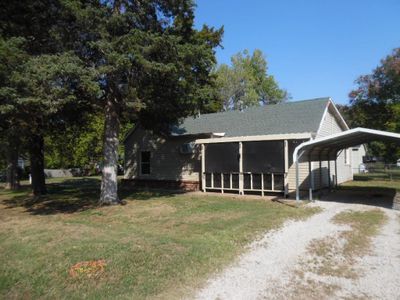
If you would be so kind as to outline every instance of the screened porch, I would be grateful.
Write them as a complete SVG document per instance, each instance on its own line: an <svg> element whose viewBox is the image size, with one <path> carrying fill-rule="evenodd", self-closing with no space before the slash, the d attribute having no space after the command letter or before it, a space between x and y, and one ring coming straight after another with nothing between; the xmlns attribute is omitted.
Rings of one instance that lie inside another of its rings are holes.
<svg viewBox="0 0 400 300"><path fill-rule="evenodd" d="M288 190L288 170L291 163L292 154L296 146L304 141L304 137L295 137L303 139L282 139L282 136L272 136L258 137L258 140L253 140L249 137L240 139L228 138L205 139L196 141L197 144L201 144L201 148L202 168L201 172L202 190L205 192L213 192L247 194L282 193L287 196Z"/></svg>

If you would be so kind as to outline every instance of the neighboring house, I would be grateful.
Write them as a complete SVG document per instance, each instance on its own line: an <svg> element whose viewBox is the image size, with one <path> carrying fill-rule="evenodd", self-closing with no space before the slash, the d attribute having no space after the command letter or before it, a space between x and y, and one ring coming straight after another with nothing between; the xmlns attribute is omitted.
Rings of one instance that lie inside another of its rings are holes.
<svg viewBox="0 0 400 300"><path fill-rule="evenodd" d="M353 147L351 148L352 158L351 156L352 162L353 174L359 174L360 172L360 165L364 164L363 163L363 157L366 156L366 150L365 145L359 145L361 146Z"/></svg>
<svg viewBox="0 0 400 300"><path fill-rule="evenodd" d="M198 189L231 192L280 192L286 193L295 190L295 168L293 164L293 153L296 146L311 139L316 139L344 131L349 129L335 105L329 97L250 108L243 111L232 111L208 114L186 118L181 125L172 127L169 137L157 136L139 126L129 133L125 140L125 180L130 180L137 185L156 187L177 187L192 190ZM341 183L352 179L354 171L362 160L364 154L363 147L355 147L341 151L338 155L336 166L334 162L300 162L299 167L300 188L309 189L309 168L311 166L315 189L326 187L334 183Z"/></svg>

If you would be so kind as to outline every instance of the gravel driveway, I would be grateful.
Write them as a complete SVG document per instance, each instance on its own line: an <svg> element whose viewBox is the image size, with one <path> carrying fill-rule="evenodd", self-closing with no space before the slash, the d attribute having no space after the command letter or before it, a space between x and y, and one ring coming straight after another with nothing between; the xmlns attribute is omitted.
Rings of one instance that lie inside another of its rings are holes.
<svg viewBox="0 0 400 300"><path fill-rule="evenodd" d="M208 280L206 286L197 293L196 299L299 299L344 298L400 299L400 213L389 209L381 208L388 217L388 221L382 228L379 234L373 240L371 253L357 260L354 267L361 275L354 279L326 276L308 275L303 272L305 258L309 257L308 248L309 244L313 241L336 235L341 232L350 229L347 225L334 224L331 220L336 214L346 210L362 210L371 209L371 207L359 204L355 204L317 201L313 204L322 207L323 211L303 221L287 221L282 228L268 233L259 240L251 244L247 252L240 257L234 264ZM315 282L319 283L317 289L325 285L333 288L313 293L316 288Z"/></svg>

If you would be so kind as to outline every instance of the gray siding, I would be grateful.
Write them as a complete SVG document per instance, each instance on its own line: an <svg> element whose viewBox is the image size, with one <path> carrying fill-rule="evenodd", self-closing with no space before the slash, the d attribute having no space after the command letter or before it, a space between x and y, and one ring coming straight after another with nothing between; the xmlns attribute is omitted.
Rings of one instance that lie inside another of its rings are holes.
<svg viewBox="0 0 400 300"><path fill-rule="evenodd" d="M192 142L194 138L180 137L174 137L166 139L165 138L156 136L145 130L139 128L128 137L125 143L125 179L145 179L168 180L199 181L200 167L200 152L197 146L193 154L182 154L179 149L182 144ZM151 151L150 166L150 175L142 175L140 171L140 155L141 151Z"/></svg>
<svg viewBox="0 0 400 300"><path fill-rule="evenodd" d="M195 139L191 137L176 137L166 138L155 136L149 132L142 129L138 128L128 138L125 142L125 179L131 179L135 178L142 179L173 180L194 181L200 181L201 164L200 155L200 146L196 146L194 154L182 154L179 150L180 146L185 143L191 142ZM354 158L352 151L348 151L349 155L347 163L345 161L344 151L342 151L337 160L338 175L335 174L335 166L334 161L330 162L331 183L337 178L338 184L352 179L352 161ZM338 121L333 108L330 105L321 123L319 130L316 134L316 138L320 138L326 136L344 131L345 129ZM325 161L320 163L316 162L312 162L312 175L314 179L314 185L316 189L327 187L329 182L328 175L328 162ZM295 146L289 147L290 162L287 176L289 192L295 190L296 186L296 174L295 165L291 163L293 151ZM309 169L308 162L299 162L300 189L309 189ZM148 176L140 174L140 155L141 151L150 151L151 155L150 164L151 172Z"/></svg>
<svg viewBox="0 0 400 300"><path fill-rule="evenodd" d="M321 122L319 130L316 136L317 139L337 133L347 130L342 126L341 126L334 112L334 108L330 104L328 109ZM348 181L353 179L353 177L350 151L344 149L340 154L337 159L337 171L338 169L337 180L338 184ZM327 187L329 183L328 178L328 162L322 162L322 171L320 174L319 168L319 164L320 163L316 162L313 164L314 168L314 180L316 188ZM330 169L331 179L332 183L335 179L335 166L334 162L331 162ZM347 162L345 162L345 151L347 151L349 155ZM322 173L322 180L320 177Z"/></svg>
<svg viewBox="0 0 400 300"><path fill-rule="evenodd" d="M300 162L299 165L299 175L300 189L308 189L309 185L309 171L308 162ZM293 165L289 166L288 175L288 190L293 192L296 188L296 169L294 164Z"/></svg>

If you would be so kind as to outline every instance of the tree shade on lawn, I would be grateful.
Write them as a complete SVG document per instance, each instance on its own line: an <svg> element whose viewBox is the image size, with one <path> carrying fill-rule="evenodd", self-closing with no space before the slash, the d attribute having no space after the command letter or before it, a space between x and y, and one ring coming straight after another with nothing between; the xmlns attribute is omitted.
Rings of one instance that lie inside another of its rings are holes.
<svg viewBox="0 0 400 300"><path fill-rule="evenodd" d="M318 211L314 208L303 206L297 208L258 198L245 200L232 197L208 196L192 194L177 194L153 192L133 192L123 188L119 191L128 204L124 206L98 207L100 178L88 177L67 179L54 178L48 179L48 194L34 201L23 181L21 190L16 192L0 189L0 298L44 298L137 299L173 299L192 298L186 292L203 283L208 276L232 262L237 255L246 249L246 245L265 231L278 228L288 219L305 219ZM83 273L77 278L71 277L68 272L73 266L82 262L103 260L107 263L101 276L89 277Z"/></svg>

